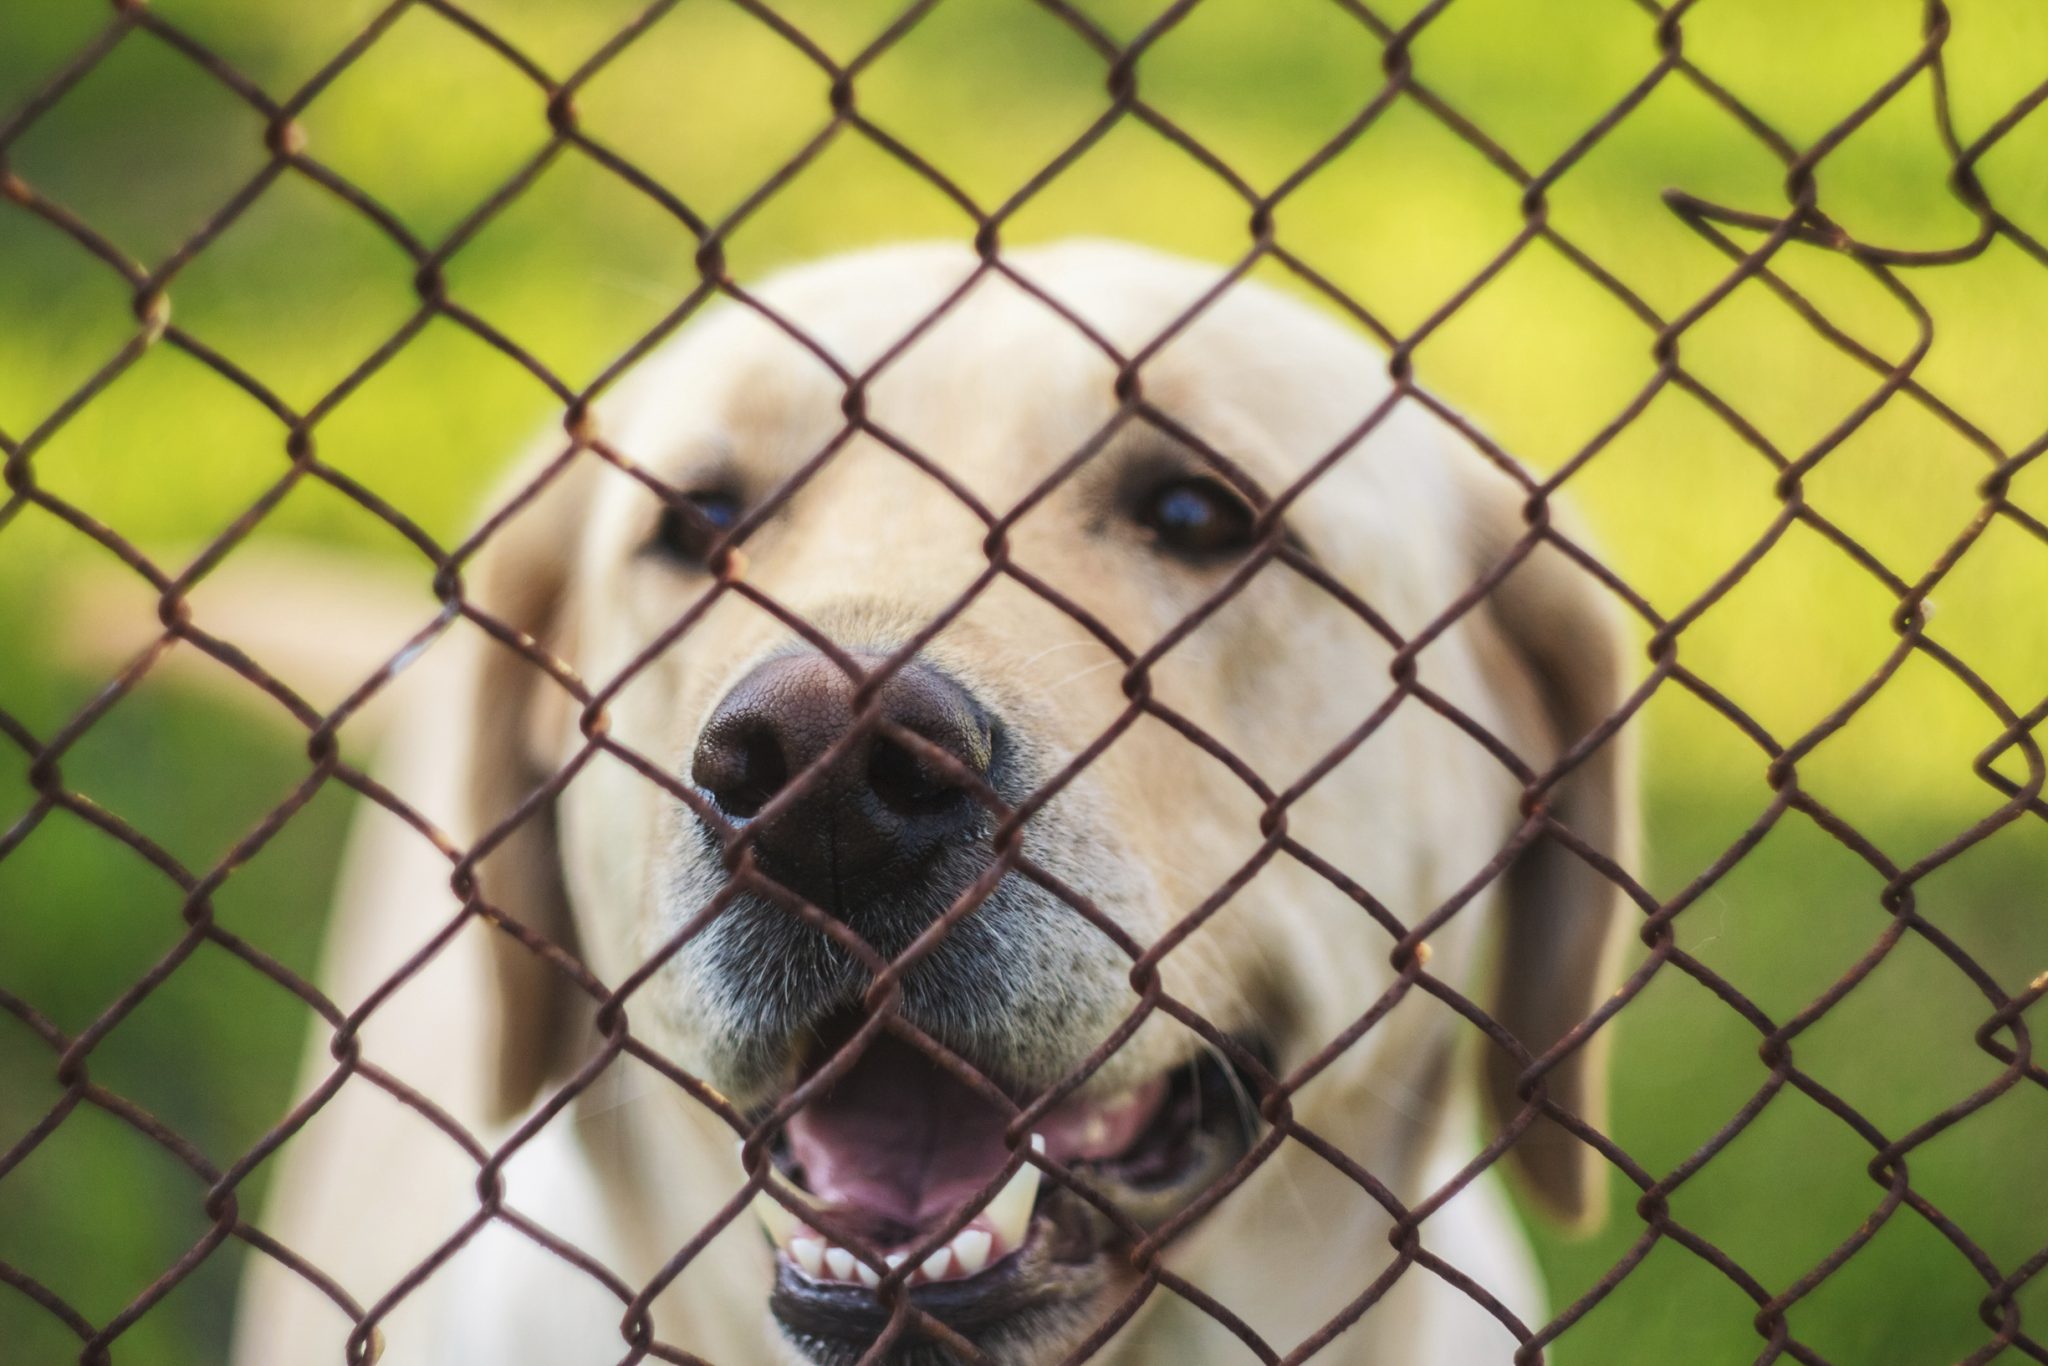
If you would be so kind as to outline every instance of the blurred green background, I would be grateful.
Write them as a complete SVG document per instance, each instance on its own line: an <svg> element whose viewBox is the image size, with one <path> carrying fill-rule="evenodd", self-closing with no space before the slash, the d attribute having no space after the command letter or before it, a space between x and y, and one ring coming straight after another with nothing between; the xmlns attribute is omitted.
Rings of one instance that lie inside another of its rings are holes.
<svg viewBox="0 0 2048 1366"><path fill-rule="evenodd" d="M159 262L263 166L262 120L169 45L135 32L9 152L9 169L144 262ZM410 264L374 226L301 176L285 175L183 273L171 291L176 321L302 409L318 400L413 312ZM436 243L547 140L542 97L507 62L439 13L410 10L304 112L307 150ZM638 192L578 154L561 156L450 264L450 294L573 383L592 379L694 284L693 240ZM828 122L828 79L768 27L723 0L684 0L577 96L582 128L717 220ZM1105 108L1104 61L1052 15L1026 0L948 0L857 79L859 108L989 206L1006 198ZM1279 239L1399 331L1415 328L1516 234L1519 188L1423 109L1405 99L1277 209ZM190 357L155 346L36 452L36 478L175 570L285 469L281 423ZM1650 330L1549 246L1534 244L1420 346L1417 374L1537 469L1554 469L1617 415L1654 372ZM1204 0L1138 64L1143 95L1258 188L1283 180L1379 89L1381 48L1361 23L1327 0ZM1668 317L1693 305L1729 266L1660 201L1666 187L1768 214L1785 206L1782 164L1684 77L1670 77L1551 189L1551 224ZM541 384L459 327L439 319L319 423L318 451L445 542L459 539L503 456L559 413ZM210 868L305 776L304 744L263 708L154 673L63 756L64 780L195 868ZM103 1323L205 1233L201 1182L123 1124L82 1106L0 1186L0 1255ZM272 1123L289 1094L307 1011L230 954L202 947L91 1053L93 1079L147 1107L225 1167ZM1770 465L1700 403L1668 387L1569 484L1613 562L1660 612L1679 612L1761 535L1778 510ZM1545 166L1655 65L1655 18L1621 0L1453 0L1412 47L1416 75L1531 168ZM73 816L54 814L0 861L0 985L75 1032L178 942L178 895L140 858ZM1843 703L1891 648L1892 595L1837 548L1797 527L1682 638L1685 663L1787 742ZM1680 942L1780 1020L1796 1014L1880 938L1882 877L1806 819L1790 815L1677 921ZM1799 768L1802 785L1905 866L2001 805L1969 763L2002 726L1953 675L1919 655ZM1791 1089L1672 1199L1674 1215L1777 1291L1804 1274L1879 1207L1864 1140ZM1795 1046L1799 1065L1895 1136L1990 1083L2001 1068L1971 1040L1990 1008L1957 968L1912 936ZM1923 15L1909 0L1702 0L1684 19L1684 53L1800 147L1817 139L1912 58ZM2001 239L1966 263L1903 272L1937 324L1920 379L2009 453L2048 430L2048 272ZM1650 1171L1670 1171L1767 1080L1754 1029L1690 979L1666 970L1620 1018L1613 1134ZM0 433L28 434L135 334L125 283L49 225L0 200ZM155 594L77 532L33 507L0 524L0 708L46 737L107 683L71 588L90 567L116 586L96 609L150 621ZM1937 1366L1982 1347L1981 1275L1923 1219L1905 1210L1790 1315L1795 1336L1831 1362ZM1918 579L1977 513L1989 458L1919 406L1890 401L1806 479L1808 499L1905 580ZM1247 246L1247 206L1183 150L1129 119L1015 214L1006 241L1107 233L1223 261ZM1765 288L1746 284L1684 336L1683 362L1783 452L1803 453L1877 385ZM1770 804L1762 752L1701 702L1668 686L1645 709L1649 888L1669 896L1714 861ZM736 231L728 255L740 278L820 252L904 237L970 237L964 212L850 131ZM1912 1182L2008 1272L2048 1244L2048 1093L2025 1083L1913 1154ZM1821 204L1859 239L1918 250L1966 243L1978 224L1950 193L1925 72L1820 164ZM1666 1241L1554 1347L1559 1363L1746 1363L1763 1351L1749 1300L1700 1258ZM1933 635L2022 713L2048 692L2048 545L1998 518L1937 588ZM2027 814L1920 883L1918 907L2012 992L2048 967L2048 826ZM219 918L297 972L310 973L349 802L329 788L222 887ZM152 8L278 95L296 88L374 14L367 1L162 0ZM1972 0L1944 48L1960 136L1968 142L2048 75L2048 12L2032 0ZM116 1342L115 1361L178 1366L221 1361L240 1248L230 1244ZM475 0L466 8L560 77L637 12L621 0ZM281 502L253 542L342 546L412 576L426 620L429 569L397 535L333 492L308 483ZM104 5L0 0L0 111L18 104L108 20ZM1873 351L1902 356L1914 322L1864 271L1818 248L1791 247L1777 266ZM2004 215L2048 238L2048 113L2022 122L1978 167ZM0 1145L15 1143L61 1096L45 1045L0 1013ZM1641 1230L1621 1185L1605 1232L1542 1248L1560 1306L1590 1287ZM777 9L842 60L883 30L894 11L870 0L788 0ZM0 1359L37 1365L75 1359L77 1342L52 1316L0 1285ZM0 831L32 804L23 753L0 742ZM1077 6L1122 39L1150 21L1158 0L1097 0ZM2048 517L2048 461L2014 478L2013 501ZM2048 1323L2048 1283L2020 1293L2029 1324Z"/></svg>

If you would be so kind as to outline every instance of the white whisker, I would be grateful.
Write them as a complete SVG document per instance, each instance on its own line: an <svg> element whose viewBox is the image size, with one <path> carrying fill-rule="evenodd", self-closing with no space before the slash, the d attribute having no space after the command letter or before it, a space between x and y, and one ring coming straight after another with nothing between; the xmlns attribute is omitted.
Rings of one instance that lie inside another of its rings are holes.
<svg viewBox="0 0 2048 1366"><path fill-rule="evenodd" d="M572 1123L579 1127L613 1116L616 1112L641 1101L654 1094L655 1086L650 1080L641 1077L636 1085L620 1078L613 1081L608 1088L611 1094L600 1104L578 1104Z"/></svg>
<svg viewBox="0 0 2048 1366"><path fill-rule="evenodd" d="M1085 677L1111 667L1122 667L1123 661L1113 657L1089 666L1069 675L1048 687L1048 693L1056 692Z"/></svg>
<svg viewBox="0 0 2048 1366"><path fill-rule="evenodd" d="M1027 668L1055 653L1098 643L1090 638L1083 638L1063 642L1050 646L1022 661L1018 666L1020 670Z"/></svg>

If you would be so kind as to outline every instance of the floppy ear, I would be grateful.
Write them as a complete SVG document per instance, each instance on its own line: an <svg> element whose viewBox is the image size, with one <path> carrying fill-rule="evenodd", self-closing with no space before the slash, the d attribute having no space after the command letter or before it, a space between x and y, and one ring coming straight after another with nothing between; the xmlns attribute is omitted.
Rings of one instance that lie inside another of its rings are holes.
<svg viewBox="0 0 2048 1366"><path fill-rule="evenodd" d="M520 650L478 629L469 631L463 681L463 781L470 838L480 838L509 817L554 774L574 700L549 673ZM572 651L567 602L573 559L595 484L592 456L584 452L487 538L464 575L466 600L522 640L527 649L565 659ZM578 993L560 969L499 928L490 927L496 1056L488 1093L494 1117L502 1119L522 1111L547 1079L561 1070L576 1038ZM531 812L478 866L483 899L517 923L580 959L560 861L556 813L551 802ZM546 461L529 461L487 506L501 509L517 499L560 454L558 447Z"/></svg>
<svg viewBox="0 0 2048 1366"><path fill-rule="evenodd" d="M1619 611L1595 579L1553 546L1542 543L1495 586L1473 616L1488 686L1502 702L1509 733L1500 737L1539 773L1618 711L1626 695ZM1554 836L1529 845L1505 872L1492 1015L1536 1057L1596 1009L1613 987L1623 906L1621 891ZM1626 867L1632 866L1637 821L1632 744L1626 727L1588 754L1547 797L1550 814L1582 841ZM1591 1225L1605 1212L1604 1165L1594 1150L1548 1116L1526 1129L1508 1155L1535 1203L1569 1224ZM1475 475L1467 480L1478 572L1491 572L1526 536L1521 489L1504 478ZM1549 1099L1596 1128L1605 1125L1607 1031L1603 1030L1544 1076ZM1503 1126L1526 1107L1515 1086L1522 1067L1503 1048L1487 1049L1486 1092L1497 1120ZM1577 545L1584 538L1560 524Z"/></svg>

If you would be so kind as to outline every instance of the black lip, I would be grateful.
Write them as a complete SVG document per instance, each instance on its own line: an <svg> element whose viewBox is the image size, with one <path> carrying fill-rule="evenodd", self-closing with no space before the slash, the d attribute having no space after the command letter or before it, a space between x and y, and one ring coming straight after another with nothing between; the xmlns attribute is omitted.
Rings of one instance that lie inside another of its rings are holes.
<svg viewBox="0 0 2048 1366"><path fill-rule="evenodd" d="M1085 1330L1101 1317L1095 1306L1115 1284L1133 1277L1119 1253L1127 1239L1126 1230L1089 1200L1047 1176L1023 1247L975 1277L907 1288L910 1305L936 1318L994 1360L1010 1359L1025 1346L1049 1347ZM1238 1162L1255 1137L1236 1100L1251 1079L1207 1055L1190 1067L1155 1127L1162 1131L1138 1142L1141 1160L1073 1164L1069 1170L1141 1228L1154 1228L1187 1207ZM892 1322L894 1299L860 1286L812 1281L779 1255L770 1307L785 1337L819 1366L848 1366L862 1357ZM956 1355L912 1322L886 1359L893 1366L936 1366L956 1360ZM1246 1043L1246 1051L1266 1070L1271 1054L1261 1043Z"/></svg>

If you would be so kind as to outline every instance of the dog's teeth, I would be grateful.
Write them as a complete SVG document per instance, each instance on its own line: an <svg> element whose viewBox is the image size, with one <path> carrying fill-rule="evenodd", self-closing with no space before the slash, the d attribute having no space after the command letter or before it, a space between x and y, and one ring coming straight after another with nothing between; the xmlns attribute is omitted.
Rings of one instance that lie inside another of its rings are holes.
<svg viewBox="0 0 2048 1366"><path fill-rule="evenodd" d="M1027 1161L1021 1165L1009 1181L984 1209L983 1216L992 1229L995 1238L1007 1252L1022 1245L1029 1223L1041 1176L1037 1167ZM1032 1135L1033 1151L1043 1151L1043 1140L1037 1135Z"/></svg>
<svg viewBox="0 0 2048 1366"><path fill-rule="evenodd" d="M804 1273L814 1279L820 1278L826 1246L822 1239L799 1236L791 1239L788 1245L790 1252Z"/></svg>
<svg viewBox="0 0 2048 1366"><path fill-rule="evenodd" d="M754 1210L775 1245L780 1247L789 1245L800 1227L798 1217L775 1201L773 1197L764 1191L756 1193L751 1203Z"/></svg>
<svg viewBox="0 0 2048 1366"><path fill-rule="evenodd" d="M934 1281L946 1278L951 1269L953 1259L950 1245L938 1249L931 1254L921 1263L919 1268L926 1278Z"/></svg>
<svg viewBox="0 0 2048 1366"><path fill-rule="evenodd" d="M989 1232L979 1229L967 1229L955 1236L950 1245L954 1261L961 1276L971 1276L976 1274L986 1266L991 1248L992 1238Z"/></svg>
<svg viewBox="0 0 2048 1366"><path fill-rule="evenodd" d="M865 1262L856 1260L854 1266L855 1272L861 1284L866 1287L872 1289L878 1286L880 1277L878 1273Z"/></svg>
<svg viewBox="0 0 2048 1366"><path fill-rule="evenodd" d="M823 1257L832 1279L840 1281L852 1281L855 1276L856 1261L852 1253L841 1247L826 1247Z"/></svg>
<svg viewBox="0 0 2048 1366"><path fill-rule="evenodd" d="M897 1251L885 1255L884 1260L888 1267L893 1270L902 1266L909 1256L906 1252Z"/></svg>

